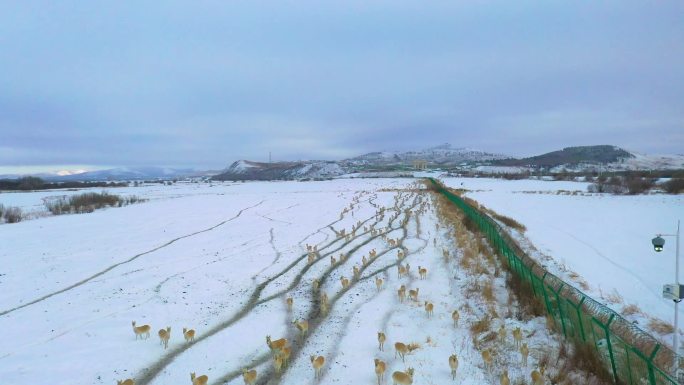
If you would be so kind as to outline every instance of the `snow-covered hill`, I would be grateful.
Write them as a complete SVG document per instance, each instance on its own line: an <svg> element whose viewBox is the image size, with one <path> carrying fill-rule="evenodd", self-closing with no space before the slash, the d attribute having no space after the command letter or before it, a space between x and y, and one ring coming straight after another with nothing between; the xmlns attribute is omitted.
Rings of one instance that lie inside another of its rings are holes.
<svg viewBox="0 0 684 385"><path fill-rule="evenodd" d="M346 160L350 164L374 165L401 164L409 165L415 160L424 160L431 164L444 165L457 165L466 162L480 162L510 158L501 154L496 154L474 149L454 147L448 143L422 150L401 152L397 151L373 152Z"/></svg>

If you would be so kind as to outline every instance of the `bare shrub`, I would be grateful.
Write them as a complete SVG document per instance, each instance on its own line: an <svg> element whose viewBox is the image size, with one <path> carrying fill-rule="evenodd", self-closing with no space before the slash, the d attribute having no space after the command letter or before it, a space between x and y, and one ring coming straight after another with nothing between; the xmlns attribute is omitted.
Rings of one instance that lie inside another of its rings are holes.
<svg viewBox="0 0 684 385"><path fill-rule="evenodd" d="M678 194L682 192L684 192L684 178L673 178L663 184L662 186L665 191L666 192L670 194Z"/></svg>
<svg viewBox="0 0 684 385"><path fill-rule="evenodd" d="M626 306L622 308L622 314L629 316L634 315L640 314L644 314L642 310L635 304L631 304Z"/></svg>
<svg viewBox="0 0 684 385"><path fill-rule="evenodd" d="M94 193L90 192L71 196L67 198L63 197L45 202L47 209L54 215L73 213L90 213L97 209L108 207L121 207L127 205L146 201L136 196L122 197L104 192L99 193Z"/></svg>
<svg viewBox="0 0 684 385"><path fill-rule="evenodd" d="M22 211L19 207L9 207L5 209L3 209L3 216L6 222L9 223L16 223L20 222L23 218Z"/></svg>
<svg viewBox="0 0 684 385"><path fill-rule="evenodd" d="M489 315L485 315L485 316L471 325L470 330L471 334L476 335L483 334L481 333L489 332L491 329L491 319Z"/></svg>
<svg viewBox="0 0 684 385"><path fill-rule="evenodd" d="M667 322L657 318L650 318L648 324L648 328L649 328L659 334L662 335L672 334L674 331L673 325Z"/></svg>
<svg viewBox="0 0 684 385"><path fill-rule="evenodd" d="M486 281L482 289L482 295L484 299L488 302L493 302L496 300L495 299L492 282L491 280L487 281Z"/></svg>

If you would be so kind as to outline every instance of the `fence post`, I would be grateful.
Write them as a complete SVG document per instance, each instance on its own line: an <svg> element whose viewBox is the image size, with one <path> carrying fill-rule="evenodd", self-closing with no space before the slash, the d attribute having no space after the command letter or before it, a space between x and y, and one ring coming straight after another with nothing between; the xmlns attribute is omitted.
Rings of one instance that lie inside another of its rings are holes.
<svg viewBox="0 0 684 385"><path fill-rule="evenodd" d="M651 384L652 385L656 385L656 381L655 376L653 365L653 360L661 346L660 343L658 343L649 357L647 364L648 370L649 380ZM678 378L675 377L675 381L678 381ZM675 376L677 376L677 373L674 373Z"/></svg>
<svg viewBox="0 0 684 385"><path fill-rule="evenodd" d="M547 309L548 314L552 315L553 313L551 309L550 304L548 297L548 295L546 289L545 279L548 275L548 271L547 271L543 274L542 281L542 291L544 295L545 302Z"/></svg>
<svg viewBox="0 0 684 385"><path fill-rule="evenodd" d="M618 380L618 376L616 368L614 356L612 347L612 343L610 339L610 325L615 317L615 313L612 313L604 329L606 334L607 347L609 352L609 356L611 361L611 365L614 377L614 380L617 384Z"/></svg>
<svg viewBox="0 0 684 385"><path fill-rule="evenodd" d="M558 289L553 292L556 296L557 304L559 312L560 322L561 320L562 329L564 336L567 337L567 334L563 315L562 306L559 294L562 289L565 285L565 282L562 282Z"/></svg>
<svg viewBox="0 0 684 385"><path fill-rule="evenodd" d="M582 298L578 304L576 310L578 319L580 326L580 330L583 342L586 342L586 338L584 328L584 321L582 316L580 310L583 304L587 297L583 295Z"/></svg>

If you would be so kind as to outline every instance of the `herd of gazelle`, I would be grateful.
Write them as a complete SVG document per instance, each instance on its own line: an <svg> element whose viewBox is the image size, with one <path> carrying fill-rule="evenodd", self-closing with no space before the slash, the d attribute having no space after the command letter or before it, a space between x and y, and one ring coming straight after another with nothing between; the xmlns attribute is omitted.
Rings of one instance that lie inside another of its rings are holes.
<svg viewBox="0 0 684 385"><path fill-rule="evenodd" d="M266 342L272 354L274 370L278 376L287 365L291 354L291 348L286 337L273 341L270 336L266 336ZM527 366L529 351L527 343L522 343L522 332L519 327L511 331L515 344L520 351L523 366ZM405 371L395 371L392 375L393 385L413 385L414 369L410 367ZM395 359L398 355L404 363L406 355L419 348L419 344L411 343L395 342ZM310 355L310 359L315 379L320 379L322 370L325 364L325 356ZM397 252L399 279L410 274L410 265L401 263L407 254L400 248ZM384 381L387 363L375 357L374 366L379 385ZM242 373L245 385L253 385L257 381L257 370L243 368ZM134 320L132 324L136 338L149 338L151 327L147 325L137 326ZM309 321L296 319L292 322L299 331L299 338L304 339L309 329ZM160 342L166 350L171 336L171 326L158 331ZM491 372L493 363L491 349L485 349L481 353L486 370ZM531 372L532 385L543 385L544 367ZM306 245L309 265L319 258L317 245ZM459 363L456 354L451 354L448 359L452 379L455 379ZM190 374L192 385L206 385L209 378L205 375L197 376L194 372ZM320 305L321 311L325 316L329 306L327 294L323 292L320 296ZM384 332L377 332L378 349L384 352L384 345L387 338ZM362 224L358 222L349 234L343 229L336 234L345 237L354 236ZM195 331L183 327L183 333L186 343L194 340ZM431 301L424 301L424 308L428 318L433 316L434 306ZM364 254L361 266L365 266L378 255L374 248L369 254L369 259ZM400 247L400 238L392 239L383 234L383 238L392 247ZM408 297L418 303L419 288L408 290ZM510 385L508 373L505 369L500 376L500 385ZM348 256L340 253L339 260L330 255L331 266L345 261ZM421 280L427 279L428 269L418 265L418 274ZM407 289L402 284L398 291L400 303L405 301ZM502 325L498 331L499 339L502 343L506 336L506 328ZM354 264L352 273L354 280L360 279L360 268ZM457 309L452 314L453 325L457 328L460 315ZM339 279L344 290L350 286L350 280L343 276ZM372 235L384 232L373 227L364 227L363 232L371 231ZM293 297L286 297L287 310L291 313L293 306ZM121 381L117 381L117 385L135 385L133 378ZM383 280L377 276L375 282L378 292L383 288ZM314 279L313 284L314 291L318 291L320 282ZM444 258L449 259L449 251L443 250ZM384 215L383 209L375 215Z"/></svg>
<svg viewBox="0 0 684 385"><path fill-rule="evenodd" d="M132 321L132 328L136 339L146 339L150 337L151 326L146 324L139 326L136 325L136 321ZM164 350L168 348L168 344L171 337L171 327L168 326L164 329L160 329L158 333L160 344L164 346ZM193 342L195 337L195 329L188 329L184 327L183 330L183 335L186 342ZM207 376L202 376L195 378L195 373L191 373L192 385L206 385L207 381ZM135 381L131 378L124 380L117 380L117 385L135 385Z"/></svg>

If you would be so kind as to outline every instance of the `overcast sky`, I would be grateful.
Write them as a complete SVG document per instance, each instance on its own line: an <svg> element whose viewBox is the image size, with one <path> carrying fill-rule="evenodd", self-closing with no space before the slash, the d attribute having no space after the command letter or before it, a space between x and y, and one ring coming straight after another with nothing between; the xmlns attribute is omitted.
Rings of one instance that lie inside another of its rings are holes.
<svg viewBox="0 0 684 385"><path fill-rule="evenodd" d="M0 2L0 168L41 167L66 168L150 165L221 168L238 159L266 160L271 150L275 160L308 159L339 159L371 151L420 149L444 143L519 156L534 155L574 145L612 144L643 153L684 153L684 1L442 1L277 1L154 2L132 1L24 1Z"/></svg>

